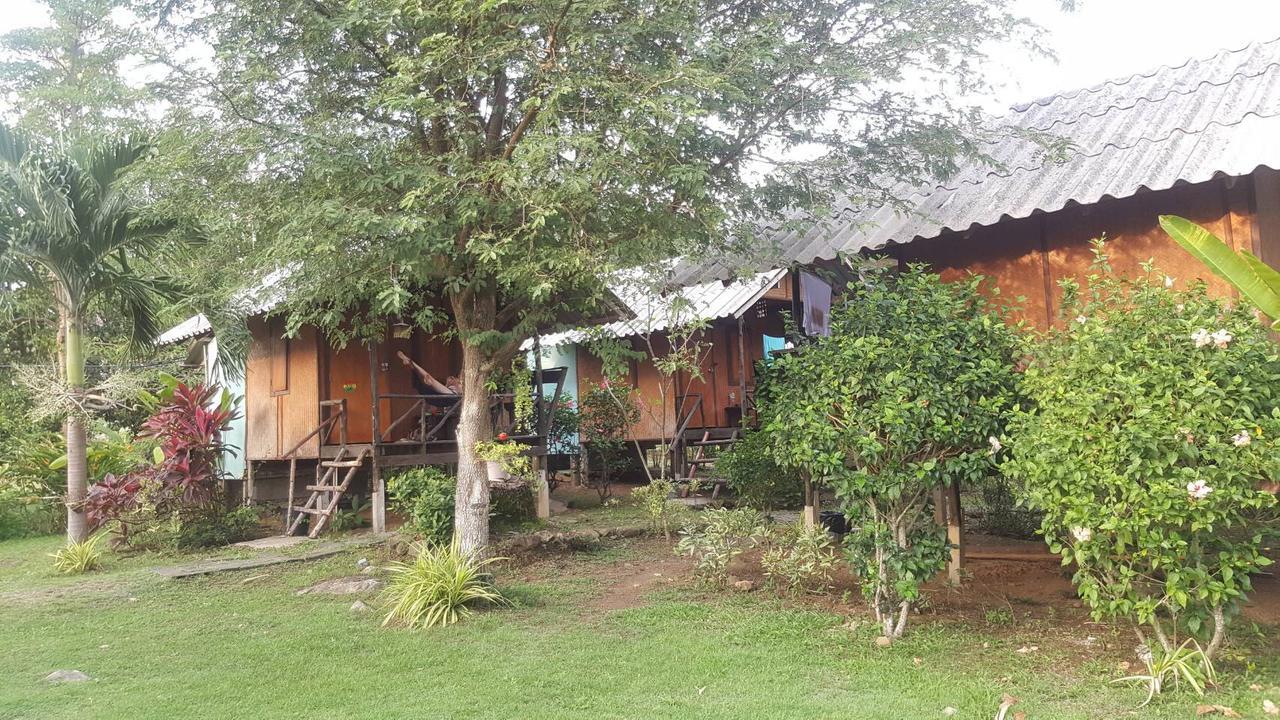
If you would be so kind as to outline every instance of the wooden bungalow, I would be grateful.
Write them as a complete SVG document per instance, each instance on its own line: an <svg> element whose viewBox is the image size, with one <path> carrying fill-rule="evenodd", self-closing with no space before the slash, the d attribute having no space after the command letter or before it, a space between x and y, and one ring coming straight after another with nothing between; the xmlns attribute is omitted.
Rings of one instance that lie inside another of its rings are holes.
<svg viewBox="0 0 1280 720"><path fill-rule="evenodd" d="M217 367L215 338L204 316L196 316L160 336L159 343L193 342L207 378L243 395L242 426L233 427L230 443L237 446L236 458L228 458L232 467L242 462L241 497L246 502L278 502L286 508L286 526L290 534L306 524L312 537L320 532L346 495L363 492L370 501L374 531L386 529L384 471L395 467L454 464L459 456L454 430L461 401L459 394L425 391L401 358L402 354L442 382L461 373L461 349L458 343L388 322L377 343L337 345L313 327L305 326L293 337L286 336L283 316L270 313L278 303L271 298L272 286L284 277L278 272L248 294L257 297L247 319L249 345L242 381L231 378ZM568 375L567 368L535 365L531 374L533 415L527 427L515 427L514 392L499 393L489 396L494 434L507 433L512 441L526 445L536 473L546 472L541 464L550 423ZM538 513L546 514L549 502L544 481L537 498Z"/></svg>

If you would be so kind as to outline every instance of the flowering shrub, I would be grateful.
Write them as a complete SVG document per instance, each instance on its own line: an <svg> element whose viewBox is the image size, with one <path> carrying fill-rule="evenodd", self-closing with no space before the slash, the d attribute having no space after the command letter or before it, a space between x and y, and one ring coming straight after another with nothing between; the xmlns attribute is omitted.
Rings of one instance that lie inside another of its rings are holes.
<svg viewBox="0 0 1280 720"><path fill-rule="evenodd" d="M1202 284L1177 292L1173 279L1154 275L1130 282L1111 275L1100 241L1088 291L1065 281L1064 313L1086 319L1053 331L1031 347L1032 359L1023 383L1032 405L1016 415L1009 429L1003 471L1022 483L1025 502L1045 513L1041 530L1055 552L1076 565L1075 584L1097 618L1126 618L1154 636L1165 654L1177 648L1179 634L1211 635L1206 651L1210 658L1221 643L1227 619L1250 589L1250 574L1269 562L1259 553L1265 534L1276 530L1276 499L1258 486L1280 472L1280 362L1264 327L1246 307L1229 308L1208 296Z"/></svg>
<svg viewBox="0 0 1280 720"><path fill-rule="evenodd" d="M931 491L954 482L983 480L992 470L993 438L1001 433L1004 416L1016 401L1017 376L1013 360L1017 338L979 292L979 279L947 284L918 266L897 275L873 272L866 285L850 285L845 303L833 309L831 337L817 339L797 353L775 360L769 398L760 404L761 430L771 438L774 459L834 488L846 515L861 529L848 537L847 547L862 588L888 638L900 637L922 584L945 566L948 544L932 516Z"/></svg>

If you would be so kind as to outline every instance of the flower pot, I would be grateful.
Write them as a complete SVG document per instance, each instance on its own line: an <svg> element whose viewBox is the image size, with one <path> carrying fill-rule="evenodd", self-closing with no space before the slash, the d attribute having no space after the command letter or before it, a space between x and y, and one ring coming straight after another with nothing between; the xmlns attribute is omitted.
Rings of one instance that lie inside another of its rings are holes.
<svg viewBox="0 0 1280 720"><path fill-rule="evenodd" d="M500 483L508 481L511 477L500 462L492 461L486 461L488 474L488 478L491 483Z"/></svg>

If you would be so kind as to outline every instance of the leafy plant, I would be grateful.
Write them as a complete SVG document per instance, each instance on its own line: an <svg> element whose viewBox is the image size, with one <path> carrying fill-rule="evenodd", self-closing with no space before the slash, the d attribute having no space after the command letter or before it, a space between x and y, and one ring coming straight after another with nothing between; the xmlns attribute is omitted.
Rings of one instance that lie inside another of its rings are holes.
<svg viewBox="0 0 1280 720"><path fill-rule="evenodd" d="M1208 295L1202 283L1180 292L1148 266L1145 277L1125 280L1110 272L1103 241L1095 241L1095 264L1085 291L1075 281L1063 281L1066 323L1030 345L1024 386L1031 403L1016 414L1008 430L1009 456L1001 469L1021 482L1024 501L1044 514L1041 530L1053 551L1075 567L1074 585L1097 619L1125 618L1167 654L1180 646L1180 636L1207 638L1204 654L1211 659L1224 639L1228 620L1251 589L1250 575L1271 562L1261 553L1265 542L1277 529L1277 498L1260 487L1280 471L1280 362L1266 328L1247 307L1229 307Z"/></svg>
<svg viewBox="0 0 1280 720"><path fill-rule="evenodd" d="M716 458L716 469L723 474L730 489L735 493L739 505L767 511L778 508L797 507L803 500L803 484L799 473L795 468L779 466L772 456L769 435L755 431L747 431L742 439Z"/></svg>
<svg viewBox="0 0 1280 720"><path fill-rule="evenodd" d="M497 462L505 472L517 479L529 483L533 481L531 458L526 452L525 446L515 442L510 442L504 437L500 436L497 440L477 442L475 447L478 457L488 462Z"/></svg>
<svg viewBox="0 0 1280 720"><path fill-rule="evenodd" d="M408 527L422 536L428 544L443 545L452 541L456 480L441 468L429 466L411 468L400 471L388 479L387 488L392 509L405 516Z"/></svg>
<svg viewBox="0 0 1280 720"><path fill-rule="evenodd" d="M633 489L630 497L638 504L648 517L651 531L656 532L661 531L665 539L670 540L671 519L676 505L670 498L674 489L674 483L669 480L658 479L651 481L646 485Z"/></svg>
<svg viewBox="0 0 1280 720"><path fill-rule="evenodd" d="M55 569L64 574L82 574L100 568L103 553L101 544L104 534L98 533L80 542L70 542L51 555Z"/></svg>
<svg viewBox="0 0 1280 720"><path fill-rule="evenodd" d="M615 474L623 467L628 450L626 436L632 425L640 419L640 413L633 390L628 386L620 389L607 378L598 384L590 385L582 395L578 420L580 434L587 460L587 484L595 489L602 501L611 495L611 484Z"/></svg>
<svg viewBox="0 0 1280 720"><path fill-rule="evenodd" d="M8 465L0 465L0 540L54 533L60 531L61 523L59 498L49 495L47 488L40 483L10 474Z"/></svg>
<svg viewBox="0 0 1280 720"><path fill-rule="evenodd" d="M1178 688L1184 684L1198 696L1203 696L1206 688L1215 683L1216 673L1211 657L1194 639L1189 638L1171 651L1158 646L1154 651L1143 645L1141 654L1147 673L1115 679L1114 683L1135 682L1147 685L1148 695L1140 707L1146 706L1157 695L1162 693L1171 684Z"/></svg>
<svg viewBox="0 0 1280 720"><path fill-rule="evenodd" d="M236 416L231 395L213 385L196 384L192 387L166 376L165 387L158 397L147 399L155 410L142 426L139 437L155 440L152 462L140 465L124 475L108 474L91 488L84 504L91 522L98 527L112 521L121 542L129 542L132 531L145 529L149 535L181 525L184 521L205 522L216 518L216 493L221 473L219 462L227 447L222 438Z"/></svg>
<svg viewBox="0 0 1280 720"><path fill-rule="evenodd" d="M762 514L752 508L734 509L709 509L702 513L702 523L690 525L681 530L681 538L675 547L675 554L693 557L696 561L695 573L703 580L717 586L722 586L727 582L729 566L736 557L753 545L757 536L763 533L766 521Z"/></svg>
<svg viewBox="0 0 1280 720"><path fill-rule="evenodd" d="M1273 321L1273 329L1280 330L1280 273L1245 249L1237 252L1204 228L1184 218L1171 215L1163 215L1158 219L1162 229L1184 248L1217 275L1233 285L1252 303Z"/></svg>
<svg viewBox="0 0 1280 720"><path fill-rule="evenodd" d="M331 529L338 532L364 527L367 523L362 513L371 507L371 502L367 499L357 505L354 501L350 509L343 508L335 511L330 523Z"/></svg>
<svg viewBox="0 0 1280 720"><path fill-rule="evenodd" d="M802 525L786 529L770 540L768 548L761 557L761 565L767 577L778 586L791 591L820 592L830 585L833 571L839 562L836 546L827 530L820 525L806 527Z"/></svg>
<svg viewBox="0 0 1280 720"><path fill-rule="evenodd" d="M980 278L948 283L916 265L895 276L879 270L864 270L865 283L850 285L844 302L832 309L832 336L813 340L796 353L774 360L770 391L760 404L761 432L768 436L775 462L808 474L814 481L834 488L842 510L861 531L850 535L845 545L864 593L889 639L902 635L922 584L944 567L948 545L933 518L931 492L956 482L982 480L992 471L991 438L1001 433L1005 416L1017 401L1016 336L993 305L979 292Z"/></svg>
<svg viewBox="0 0 1280 720"><path fill-rule="evenodd" d="M484 568L504 558L481 558L461 551L456 542L445 545L422 544L412 562L396 562L389 566L391 576L385 594L389 608L383 622L384 626L394 623L412 628L450 625L471 614L471 606L477 603L500 605L507 602L491 583Z"/></svg>

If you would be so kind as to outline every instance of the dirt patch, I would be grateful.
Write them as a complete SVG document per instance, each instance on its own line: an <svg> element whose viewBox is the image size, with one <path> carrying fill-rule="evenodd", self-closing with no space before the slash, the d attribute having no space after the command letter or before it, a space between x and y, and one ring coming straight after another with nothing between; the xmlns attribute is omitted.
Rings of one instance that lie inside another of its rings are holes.
<svg viewBox="0 0 1280 720"><path fill-rule="evenodd" d="M130 595L127 587L118 580L106 579L88 579L73 584L22 590L0 592L0 606L27 607L45 604L71 598L100 597L113 597L119 599L129 599Z"/></svg>
<svg viewBox="0 0 1280 720"><path fill-rule="evenodd" d="M646 596L656 591L687 581L692 575L693 562L690 558L672 556L667 548L667 555L641 561L626 562L610 567L607 572L600 575L604 591L588 604L593 609L611 611L643 606Z"/></svg>

